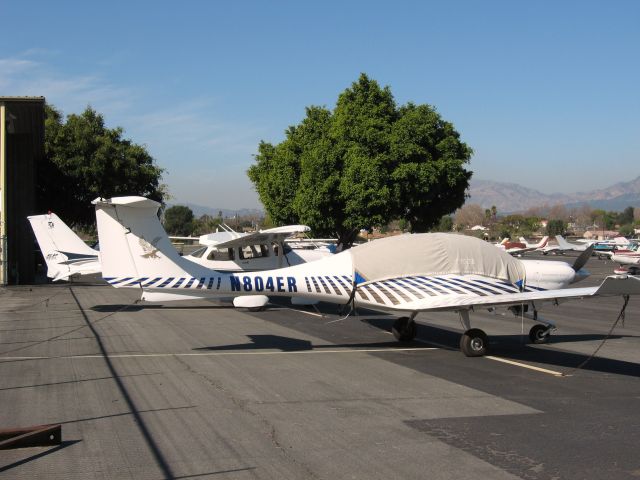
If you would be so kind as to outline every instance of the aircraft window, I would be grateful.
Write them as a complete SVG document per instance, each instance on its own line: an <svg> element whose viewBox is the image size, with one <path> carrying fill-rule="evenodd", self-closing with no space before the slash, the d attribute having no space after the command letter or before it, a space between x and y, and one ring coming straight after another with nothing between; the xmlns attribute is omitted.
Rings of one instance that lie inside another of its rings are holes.
<svg viewBox="0 0 640 480"><path fill-rule="evenodd" d="M240 249L240 259L249 259L265 257L269 255L268 248L266 245L249 245L251 246L246 246Z"/></svg>
<svg viewBox="0 0 640 480"><path fill-rule="evenodd" d="M206 251L207 249L207 247L203 247L203 248L198 249L191 254L192 257L201 258Z"/></svg>
<svg viewBox="0 0 640 480"><path fill-rule="evenodd" d="M209 260L218 260L222 261L233 260L235 256L234 255L234 249L229 249L217 250L213 249L209 254L207 258Z"/></svg>

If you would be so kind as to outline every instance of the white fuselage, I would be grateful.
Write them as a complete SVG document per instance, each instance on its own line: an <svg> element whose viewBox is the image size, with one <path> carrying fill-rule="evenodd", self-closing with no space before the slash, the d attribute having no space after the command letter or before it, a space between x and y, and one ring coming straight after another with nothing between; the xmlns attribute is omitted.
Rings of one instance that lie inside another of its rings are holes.
<svg viewBox="0 0 640 480"><path fill-rule="evenodd" d="M576 280L576 272L570 265L565 262L559 261L522 260L526 270L526 285L547 290L565 288Z"/></svg>
<svg viewBox="0 0 640 480"><path fill-rule="evenodd" d="M622 265L640 265L640 244L636 243L631 245L627 250L613 250L611 253L611 259L616 262Z"/></svg>

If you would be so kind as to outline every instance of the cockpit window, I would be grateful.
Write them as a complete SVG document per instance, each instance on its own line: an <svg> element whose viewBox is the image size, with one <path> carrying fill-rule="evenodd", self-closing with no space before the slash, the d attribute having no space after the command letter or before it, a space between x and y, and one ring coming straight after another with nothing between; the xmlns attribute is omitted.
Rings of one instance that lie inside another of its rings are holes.
<svg viewBox="0 0 640 480"><path fill-rule="evenodd" d="M252 245L248 246L240 248L240 259L249 259L260 258L269 256L269 250L267 245Z"/></svg>
<svg viewBox="0 0 640 480"><path fill-rule="evenodd" d="M198 249L191 254L192 257L201 258L206 251L207 249L207 247L203 247L199 249Z"/></svg>
<svg viewBox="0 0 640 480"><path fill-rule="evenodd" d="M282 249L281 245L276 242L275 241L272 245L275 256L278 256L283 254L286 255L292 251L292 249L288 244L284 244Z"/></svg>
<svg viewBox="0 0 640 480"><path fill-rule="evenodd" d="M224 249L220 250L214 249L207 255L207 260L221 260L219 261L233 260L235 257L233 249L229 248L230 249Z"/></svg>

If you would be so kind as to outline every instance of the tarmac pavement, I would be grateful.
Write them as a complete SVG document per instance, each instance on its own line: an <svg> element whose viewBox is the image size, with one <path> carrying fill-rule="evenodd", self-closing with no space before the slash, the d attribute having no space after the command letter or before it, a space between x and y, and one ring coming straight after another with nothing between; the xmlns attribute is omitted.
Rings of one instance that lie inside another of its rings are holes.
<svg viewBox="0 0 640 480"><path fill-rule="evenodd" d="M341 321L335 306L321 305L320 312L289 307L285 301L270 306L266 311L253 313L209 302L175 302L164 305L136 304L137 293L96 282L0 289L0 428L62 423L63 445L0 451L0 479L181 479L222 478L296 479L379 478L423 479L525 479L638 478L640 463L636 448L640 443L640 299L631 299L624 324L619 323L593 360L575 370L603 342L623 303L619 298L569 302L543 311L559 325L550 344L533 346L524 341L531 323L515 317L476 312L471 322L491 335L491 356L469 359L457 350L461 326L453 313L419 314L419 339L409 344L398 344L389 332L394 317L365 311ZM587 266L594 275L578 286L596 284L614 268L610 262L592 259Z"/></svg>

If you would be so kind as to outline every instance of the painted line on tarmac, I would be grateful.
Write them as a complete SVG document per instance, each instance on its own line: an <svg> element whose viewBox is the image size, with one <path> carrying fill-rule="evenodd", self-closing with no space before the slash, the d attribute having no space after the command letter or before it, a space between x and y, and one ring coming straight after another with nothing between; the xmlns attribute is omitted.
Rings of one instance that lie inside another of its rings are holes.
<svg viewBox="0 0 640 480"><path fill-rule="evenodd" d="M500 357L485 355L484 358L511 365L520 367L547 374L554 376L561 377L565 375L561 372L555 371L543 368L537 367L527 364L506 359Z"/></svg>
<svg viewBox="0 0 640 480"><path fill-rule="evenodd" d="M414 351L425 351L438 350L437 348L421 347L414 347L410 348L395 348L361 349L342 349L320 350L280 351L246 352L248 351L234 352L181 353L162 353L140 354L109 354L109 358L130 358L177 357L200 356L240 356L277 355L314 354L333 354L356 353L388 353ZM77 359L84 359L103 358L103 355L92 355L47 356L32 356L0 357L0 364L4 361L29 360Z"/></svg>
<svg viewBox="0 0 640 480"><path fill-rule="evenodd" d="M289 310L296 312L303 313L309 315L320 317L323 317L323 315L315 312L312 312L301 310L288 307L285 307Z"/></svg>
<svg viewBox="0 0 640 480"><path fill-rule="evenodd" d="M520 367L539 372L548 374L553 376L562 377L567 376L561 372L551 370L539 367L537 367L527 364L506 359L499 357L489 355L485 355L484 358L511 365ZM415 341L426 344L433 345L441 349L452 350L452 348L448 346L440 344L436 342L431 342L423 340L416 338ZM385 332L390 334L392 332Z"/></svg>

